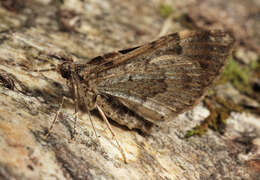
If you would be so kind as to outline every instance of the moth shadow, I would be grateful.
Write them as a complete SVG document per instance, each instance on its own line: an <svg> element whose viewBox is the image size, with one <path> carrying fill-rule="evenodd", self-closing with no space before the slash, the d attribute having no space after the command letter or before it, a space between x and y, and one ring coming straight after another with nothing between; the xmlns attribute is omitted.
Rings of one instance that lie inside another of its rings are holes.
<svg viewBox="0 0 260 180"><path fill-rule="evenodd" d="M144 131L140 129L136 128L131 129L129 128L125 125L120 124L112 119L108 117L107 118L108 120L111 125L115 127L119 128L125 131L134 132L135 132L144 137L149 136L149 132L151 131ZM99 113L98 110L94 109L96 110L91 111L91 115L96 117L96 119L98 119L100 121L105 122L102 119L102 118ZM152 129L154 126L154 124L150 122L147 121L145 122L147 127L149 127L146 129ZM86 113L88 112L83 112Z"/></svg>

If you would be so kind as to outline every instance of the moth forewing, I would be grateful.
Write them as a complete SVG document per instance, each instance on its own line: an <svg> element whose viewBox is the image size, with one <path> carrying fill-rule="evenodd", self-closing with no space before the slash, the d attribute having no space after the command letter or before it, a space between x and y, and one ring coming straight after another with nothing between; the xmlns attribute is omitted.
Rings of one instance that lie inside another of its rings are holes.
<svg viewBox="0 0 260 180"><path fill-rule="evenodd" d="M216 30L214 31L201 31L203 32L188 31L172 34L163 37L158 40L133 49L129 52L119 56L119 58L115 57L115 62L109 62L101 59L100 64L96 73L96 84L98 92L102 95L111 96L118 99L122 106L127 108L147 120L156 124L161 124L161 122L169 120L181 113L191 108L198 103L200 98L204 95L206 90L210 87L221 72L231 51L234 41L233 37L228 33Z"/></svg>

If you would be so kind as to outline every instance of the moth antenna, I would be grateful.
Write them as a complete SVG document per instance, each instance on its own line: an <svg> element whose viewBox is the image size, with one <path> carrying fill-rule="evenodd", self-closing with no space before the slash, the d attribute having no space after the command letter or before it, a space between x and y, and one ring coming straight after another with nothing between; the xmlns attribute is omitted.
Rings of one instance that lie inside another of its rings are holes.
<svg viewBox="0 0 260 180"><path fill-rule="evenodd" d="M57 70L56 66L55 68L41 69L33 70L33 72L43 72L52 71L56 71Z"/></svg>
<svg viewBox="0 0 260 180"><path fill-rule="evenodd" d="M43 59L39 58L39 60L43 60L48 62L52 65L50 66L54 66L55 67L45 69L41 69L37 70L39 69L35 70L31 70L34 72L42 72L53 71L57 71L58 66L56 65L51 61L47 58L41 58ZM61 59L60 58L55 56L54 54L53 57L53 58L57 59Z"/></svg>

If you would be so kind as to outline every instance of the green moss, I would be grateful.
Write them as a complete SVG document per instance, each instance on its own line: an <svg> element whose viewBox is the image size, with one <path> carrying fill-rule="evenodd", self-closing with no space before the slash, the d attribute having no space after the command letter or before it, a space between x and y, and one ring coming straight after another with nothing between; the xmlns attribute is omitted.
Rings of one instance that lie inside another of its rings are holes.
<svg viewBox="0 0 260 180"><path fill-rule="evenodd" d="M260 65L258 61L251 61L251 64L250 62L249 67L250 69L256 71L254 70L259 70L260 69Z"/></svg>
<svg viewBox="0 0 260 180"><path fill-rule="evenodd" d="M209 128L220 133L221 134L223 134L226 126L227 119L232 111L241 112L242 108L231 101L229 100L225 100L217 96L210 96L212 97L207 97L204 101L206 106L209 110L210 111L210 115L199 125L195 126L192 130L187 131L185 135L186 139L192 136L197 135L201 136L207 132Z"/></svg>
<svg viewBox="0 0 260 180"><path fill-rule="evenodd" d="M207 128L202 128L202 126L198 125L199 126L195 126L192 130L187 131L186 135L185 133L185 138L187 138L197 135L201 136L201 135L205 134L206 131L207 133Z"/></svg>
<svg viewBox="0 0 260 180"><path fill-rule="evenodd" d="M166 18L170 16L173 12L173 8L169 5L165 4L161 4L159 8L160 13L162 17Z"/></svg>
<svg viewBox="0 0 260 180"><path fill-rule="evenodd" d="M249 67L251 66L243 66L241 65L236 61L232 59L233 60L230 60L226 66L219 82L220 83L224 83L230 81L236 89L240 90L241 91L247 91L250 83L250 79L251 73L252 72Z"/></svg>
<svg viewBox="0 0 260 180"><path fill-rule="evenodd" d="M246 66L247 65L242 65L233 59L229 61L229 62L225 68L220 79L219 83L231 82L236 89L243 93L250 94L254 93L252 89L252 87L251 80L254 78L252 77L256 77L260 71L260 65L259 61L252 61Z"/></svg>

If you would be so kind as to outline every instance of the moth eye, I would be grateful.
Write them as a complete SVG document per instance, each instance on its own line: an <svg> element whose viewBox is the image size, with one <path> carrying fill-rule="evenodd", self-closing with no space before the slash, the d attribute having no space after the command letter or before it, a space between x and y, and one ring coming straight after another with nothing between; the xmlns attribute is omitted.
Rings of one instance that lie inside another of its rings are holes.
<svg viewBox="0 0 260 180"><path fill-rule="evenodd" d="M133 77L131 76L129 76L129 81L133 81Z"/></svg>
<svg viewBox="0 0 260 180"><path fill-rule="evenodd" d="M63 63L60 67L60 72L63 78L69 79L71 76L71 69L69 65L65 63Z"/></svg>

